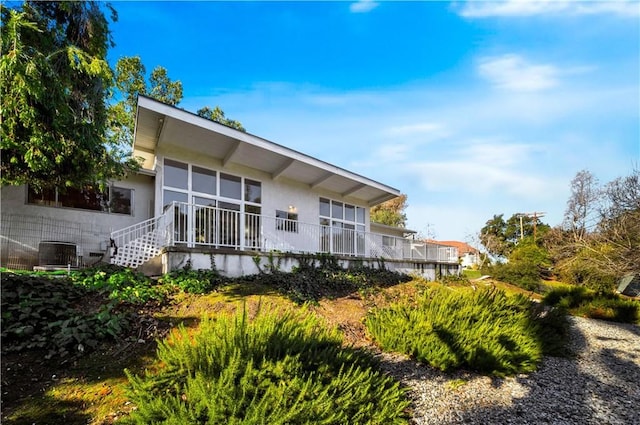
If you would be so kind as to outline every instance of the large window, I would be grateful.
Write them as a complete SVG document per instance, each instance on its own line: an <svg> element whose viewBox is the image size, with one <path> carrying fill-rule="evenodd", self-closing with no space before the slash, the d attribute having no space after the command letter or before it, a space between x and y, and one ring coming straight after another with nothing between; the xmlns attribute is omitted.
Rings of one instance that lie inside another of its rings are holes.
<svg viewBox="0 0 640 425"><path fill-rule="evenodd" d="M261 225L261 182L172 160L164 159L164 171L163 204L165 209L174 201L182 203L176 206L176 239L186 243L231 247L259 248L261 241L260 235Z"/></svg>
<svg viewBox="0 0 640 425"><path fill-rule="evenodd" d="M298 214L296 213L278 210L276 210L276 229L281 231L297 233L298 231Z"/></svg>
<svg viewBox="0 0 640 425"><path fill-rule="evenodd" d="M52 189L43 191L39 193L28 186L27 202L30 204L95 211L131 215L133 202L133 189L111 186L106 191L102 191L90 186L80 189L69 188L65 190Z"/></svg>
<svg viewBox="0 0 640 425"><path fill-rule="evenodd" d="M350 255L354 254L359 255L364 255L365 208L340 202L324 198L320 198L319 203L319 224L323 226L321 232L320 251L327 252Z"/></svg>

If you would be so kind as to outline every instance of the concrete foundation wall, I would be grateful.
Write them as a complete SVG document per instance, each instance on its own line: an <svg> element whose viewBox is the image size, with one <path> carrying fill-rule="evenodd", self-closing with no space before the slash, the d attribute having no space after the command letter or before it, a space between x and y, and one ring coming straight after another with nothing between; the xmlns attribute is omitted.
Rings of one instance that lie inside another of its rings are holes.
<svg viewBox="0 0 640 425"><path fill-rule="evenodd" d="M188 263L194 269L210 269L214 268L226 277L238 277L260 273L260 269L265 271L272 267L283 272L289 272L300 265L300 261L309 261L309 256L286 253L256 253L235 251L225 252L202 252L195 250L169 250L161 253L162 273L166 273L184 268ZM459 271L459 264L415 263L387 260L382 263L377 259L365 258L335 257L343 268L347 268L351 265L357 264L373 268L378 268L382 265L388 270L423 277L428 280L435 280L438 274L443 275L457 275ZM316 266L320 266L320 261L315 259Z"/></svg>

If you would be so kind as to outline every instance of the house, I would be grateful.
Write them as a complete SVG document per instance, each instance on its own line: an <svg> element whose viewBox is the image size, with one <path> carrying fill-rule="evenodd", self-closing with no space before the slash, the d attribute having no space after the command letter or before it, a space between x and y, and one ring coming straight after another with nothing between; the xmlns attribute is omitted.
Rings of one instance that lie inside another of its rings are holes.
<svg viewBox="0 0 640 425"><path fill-rule="evenodd" d="M389 269L418 272L428 277L435 277L436 264L450 273L458 273L457 256L439 256L425 244L409 240L395 230L370 223L369 208L401 194L397 189L256 136L226 126L141 95L138 101L133 153L142 160L141 170L122 181L112 182L107 192L99 193L94 190L34 193L27 187L2 187L1 263L7 267L24 268L47 264L83 266L102 259L154 273L165 272L183 267L188 263L195 268L215 268L230 276L257 273L256 263L269 255L279 255L284 270L294 267L302 255L321 253L334 255L346 265L354 260L373 265L382 257Z"/></svg>
<svg viewBox="0 0 640 425"><path fill-rule="evenodd" d="M464 242L456 241L440 241L430 240L427 242L442 246L455 248L457 252L459 262L462 268L471 268L479 266L481 263L480 252L475 248Z"/></svg>

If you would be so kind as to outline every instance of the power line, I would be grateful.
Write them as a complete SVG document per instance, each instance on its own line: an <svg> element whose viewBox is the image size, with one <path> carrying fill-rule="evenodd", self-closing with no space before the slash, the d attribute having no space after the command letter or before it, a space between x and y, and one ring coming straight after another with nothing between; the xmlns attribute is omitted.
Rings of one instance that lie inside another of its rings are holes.
<svg viewBox="0 0 640 425"><path fill-rule="evenodd" d="M532 218L533 218L534 241L536 239L537 227L537 222L538 218L544 217L546 213L547 212L539 212L535 211L537 212L525 213L517 213L516 216L520 218L521 241L523 238L524 240L523 221L523 217Z"/></svg>

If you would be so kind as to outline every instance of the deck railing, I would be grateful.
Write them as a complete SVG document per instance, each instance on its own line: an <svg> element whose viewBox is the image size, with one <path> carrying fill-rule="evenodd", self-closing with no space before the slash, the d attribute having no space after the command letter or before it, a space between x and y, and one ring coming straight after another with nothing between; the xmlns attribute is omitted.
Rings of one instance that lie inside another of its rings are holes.
<svg viewBox="0 0 640 425"><path fill-rule="evenodd" d="M167 230L165 241L167 245L192 247L199 246L268 252L274 250L297 253L328 253L338 255L379 258L400 260L430 261L444 263L458 263L457 249L403 238L355 230L342 227L328 226L220 208L180 202L174 202L165 209L164 225Z"/></svg>

